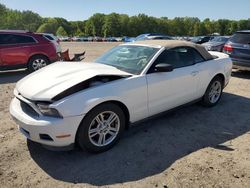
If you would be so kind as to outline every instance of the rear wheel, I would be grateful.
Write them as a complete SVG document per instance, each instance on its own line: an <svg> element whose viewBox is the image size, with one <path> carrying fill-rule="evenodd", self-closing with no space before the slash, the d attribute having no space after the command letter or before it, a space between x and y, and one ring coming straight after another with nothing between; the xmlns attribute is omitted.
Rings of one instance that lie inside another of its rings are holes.
<svg viewBox="0 0 250 188"><path fill-rule="evenodd" d="M77 142L80 147L87 150L91 152L102 152L107 150L114 146L119 139L120 139L121 135L124 130L125 126L125 116L123 112L120 107L112 103L105 103L95 108L89 112L83 120L79 128L77 135Z"/></svg>
<svg viewBox="0 0 250 188"><path fill-rule="evenodd" d="M49 61L47 57L42 55L36 55L32 57L31 57L28 63L28 70L31 72L33 72L42 68L48 65L49 63Z"/></svg>
<svg viewBox="0 0 250 188"><path fill-rule="evenodd" d="M223 82L221 78L217 76L211 81L202 100L202 104L206 106L211 107L217 104L219 101L221 97L223 88Z"/></svg>

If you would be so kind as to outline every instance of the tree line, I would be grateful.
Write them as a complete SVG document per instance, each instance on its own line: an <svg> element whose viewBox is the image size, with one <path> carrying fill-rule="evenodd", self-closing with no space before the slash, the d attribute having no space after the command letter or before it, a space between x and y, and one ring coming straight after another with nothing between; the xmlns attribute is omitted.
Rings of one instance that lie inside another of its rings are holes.
<svg viewBox="0 0 250 188"><path fill-rule="evenodd" d="M175 17L173 20L166 17L157 18L143 14L139 14L135 16L129 16L125 14L119 14L115 13L107 14L96 13L86 20L80 21L67 21L66 19L57 17L53 18L43 18L38 14L31 11L21 11L9 9L4 5L0 3L0 29L10 29L27 30L35 32L39 32L52 33L59 36L98 36L102 37L113 36L136 36L143 33L160 33L175 36L189 36L208 35L214 33L219 33L222 35L232 35L235 31L240 30L250 29L250 18L242 20L231 20L227 19L211 20L209 18L202 20L196 17Z"/></svg>

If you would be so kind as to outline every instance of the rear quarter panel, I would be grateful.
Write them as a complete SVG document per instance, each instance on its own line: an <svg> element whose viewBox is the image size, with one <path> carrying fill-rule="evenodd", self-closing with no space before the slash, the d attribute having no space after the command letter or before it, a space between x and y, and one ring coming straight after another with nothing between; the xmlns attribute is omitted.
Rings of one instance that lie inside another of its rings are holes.
<svg viewBox="0 0 250 188"><path fill-rule="evenodd" d="M35 55L36 55L40 54L45 56L48 57L51 62L56 61L57 59L57 55L56 50L54 46L55 45L50 42L48 43L41 43L40 45L40 43L32 47L30 50L29 58Z"/></svg>
<svg viewBox="0 0 250 188"><path fill-rule="evenodd" d="M34 34L33 37L38 41L37 45L32 48L30 54L29 58L35 55L40 54L48 57L48 59L52 62L56 61L58 60L58 56L56 52L56 48L54 44L50 41L48 40L40 34Z"/></svg>
<svg viewBox="0 0 250 188"><path fill-rule="evenodd" d="M218 58L204 62L200 63L199 68L200 74L201 74L199 82L198 91L200 93L200 97L202 97L204 95L206 90L208 86L211 81L216 75L221 74L223 75L225 79L225 83L223 84L227 85L231 76L232 66L232 62L228 55L224 54L224 53L209 51L212 55L217 56Z"/></svg>

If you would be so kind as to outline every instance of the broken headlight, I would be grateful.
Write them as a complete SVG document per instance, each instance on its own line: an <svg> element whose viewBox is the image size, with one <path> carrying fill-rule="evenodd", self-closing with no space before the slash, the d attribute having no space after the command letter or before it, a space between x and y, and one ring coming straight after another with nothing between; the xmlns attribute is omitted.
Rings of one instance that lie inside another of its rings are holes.
<svg viewBox="0 0 250 188"><path fill-rule="evenodd" d="M52 108L51 109L50 104L46 103L36 103L37 106L39 110L43 115L48 116L60 118L62 118L61 114L54 108Z"/></svg>

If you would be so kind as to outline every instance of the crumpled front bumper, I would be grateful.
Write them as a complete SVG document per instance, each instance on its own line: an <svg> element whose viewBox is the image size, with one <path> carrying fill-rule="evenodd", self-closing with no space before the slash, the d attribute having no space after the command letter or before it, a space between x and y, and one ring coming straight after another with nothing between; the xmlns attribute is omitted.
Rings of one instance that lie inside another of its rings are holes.
<svg viewBox="0 0 250 188"><path fill-rule="evenodd" d="M24 111L21 105L21 101L15 97L12 101L10 105L10 113L13 118L18 125L19 129L23 134L26 137L31 140L45 145L58 147L62 147L70 145L74 143L77 130L84 116L85 115L78 116L74 116L63 118L57 118L42 116L35 116Z"/></svg>

